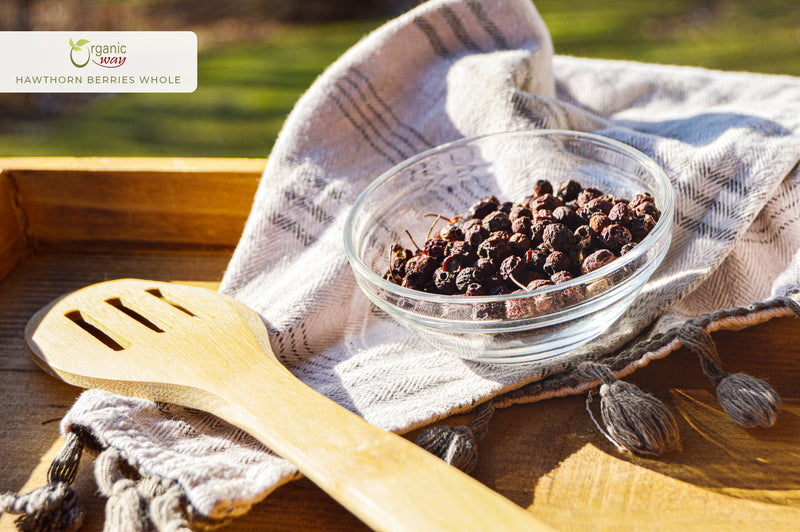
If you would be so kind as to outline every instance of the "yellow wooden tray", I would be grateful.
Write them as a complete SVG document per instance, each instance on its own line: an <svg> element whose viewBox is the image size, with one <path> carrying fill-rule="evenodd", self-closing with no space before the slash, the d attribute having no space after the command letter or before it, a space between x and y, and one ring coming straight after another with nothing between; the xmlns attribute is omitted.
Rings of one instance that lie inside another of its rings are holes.
<svg viewBox="0 0 800 532"><path fill-rule="evenodd" d="M67 291L110 278L135 277L216 285L221 277L246 219L265 161L254 159L0 158L0 481L0 491L26 492L44 484L48 466L62 444L57 424L81 391L57 381L40 371L27 356L22 331L30 316L43 305ZM785 400L777 425L769 430L746 430L732 424L717 406L713 388L692 355L684 348L627 378L662 399L677 415L684 451L657 459L621 455L596 429L585 411L584 397L570 397L498 410L481 445L476 477L560 530L796 530L800 519L800 333L794 319L784 317L740 332L721 332L713 334L728 371L743 371L767 379ZM303 482L284 486L224 530L361 531L365 527L320 490ZM104 500L95 493L90 456L85 454L75 486L87 512L84 531L102 530ZM0 530L13 529L13 517L0 516ZM463 416L443 421L447 424L461 424L469 418Z"/></svg>

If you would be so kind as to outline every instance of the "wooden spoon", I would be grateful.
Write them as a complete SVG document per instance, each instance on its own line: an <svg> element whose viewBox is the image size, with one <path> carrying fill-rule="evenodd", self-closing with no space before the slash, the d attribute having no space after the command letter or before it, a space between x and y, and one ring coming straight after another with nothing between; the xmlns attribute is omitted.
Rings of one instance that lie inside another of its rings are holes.
<svg viewBox="0 0 800 532"><path fill-rule="evenodd" d="M178 404L210 412L244 430L293 463L299 470L373 529L397 531L469 530L542 530L548 528L523 509L400 436L379 429L303 384L274 357L263 321L255 312L232 298L207 289L154 281L125 279L95 284L61 298L36 314L26 327L26 339L35 361L49 373L73 385Z"/></svg>

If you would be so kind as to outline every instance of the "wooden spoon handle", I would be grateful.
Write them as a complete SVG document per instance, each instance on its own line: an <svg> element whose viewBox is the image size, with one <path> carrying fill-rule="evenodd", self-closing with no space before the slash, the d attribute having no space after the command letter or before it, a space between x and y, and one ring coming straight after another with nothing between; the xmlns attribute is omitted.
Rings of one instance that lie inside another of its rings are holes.
<svg viewBox="0 0 800 532"><path fill-rule="evenodd" d="M379 429L298 381L287 372L287 379L274 380L275 372L271 370L263 387L248 391L242 386L232 386L237 397L228 397L227 406L215 413L249 432L276 452L296 465L300 471L372 528L385 531L547 530L551 529L522 508L402 437ZM284 404L285 408L275 411L275 404Z"/></svg>

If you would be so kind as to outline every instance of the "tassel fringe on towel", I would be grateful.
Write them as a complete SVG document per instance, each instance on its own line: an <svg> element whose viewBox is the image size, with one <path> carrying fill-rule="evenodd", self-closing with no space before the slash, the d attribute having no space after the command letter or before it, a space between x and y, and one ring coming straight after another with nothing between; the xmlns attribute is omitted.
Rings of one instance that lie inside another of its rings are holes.
<svg viewBox="0 0 800 532"><path fill-rule="evenodd" d="M115 448L106 448L96 457L94 469L95 477L100 493L109 498L106 504L104 530L109 532L123 530L135 532L155 530L167 532L187 532L193 528L214 528L226 523L219 521L207 523L200 519L191 523L187 515L187 504L183 491L177 483L169 480L152 477L143 477L136 480L130 478L122 472L130 468ZM87 435L83 429L75 427L65 435L65 443L49 467L47 475L48 484L29 493L20 495L8 493L0 494L0 513L20 514L15 523L22 532L72 532L80 529L83 524L84 516L77 494L70 486L75 480Z"/></svg>
<svg viewBox="0 0 800 532"><path fill-rule="evenodd" d="M663 336L662 340L674 338L699 357L702 369L716 387L720 406L732 420L743 427L771 427L776 421L781 401L775 390L764 381L742 373L728 374L723 369L719 354L708 330L726 320L749 319L750 325L792 313L800 317L800 291L794 291L771 301L705 315L688 321L681 327ZM662 402L631 384L620 380L606 363L587 362L577 367L571 377L580 381L599 384L602 428L590 409L594 391L590 390L587 399L587 409L592 420L601 432L621 451L657 456L680 449L680 438L676 420ZM140 531L153 530L176 532L200 528L215 528L225 522L207 522L201 518L190 518L191 507L179 485L173 481L151 477L132 479L122 473L128 465L116 449L106 447L95 460L95 476L100 492L108 498L104 529ZM76 493L70 486L75 479L87 436L83 429L74 427L65 437L65 443L48 470L46 485L26 494L0 493L0 513L19 514L16 523L20 530L34 532L76 531L82 526L84 515ZM476 467L478 456L478 443L487 432L495 407L491 400L476 407L472 421L463 426L436 426L423 431L414 442L454 466L468 473ZM648 348L655 350L659 342L650 340Z"/></svg>

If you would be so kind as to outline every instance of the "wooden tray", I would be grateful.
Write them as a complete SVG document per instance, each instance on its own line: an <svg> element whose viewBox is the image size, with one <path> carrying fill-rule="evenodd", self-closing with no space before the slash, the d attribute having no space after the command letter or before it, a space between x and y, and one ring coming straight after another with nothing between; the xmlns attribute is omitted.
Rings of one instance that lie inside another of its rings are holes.
<svg viewBox="0 0 800 532"><path fill-rule="evenodd" d="M37 309L64 292L106 279L130 276L163 280L182 280L213 285L219 281L245 221L265 161L244 159L0 159L0 412L0 491L26 492L44 484L46 470L62 443L57 424L81 391L46 376L27 357L23 336L24 324ZM598 432L585 411L584 397L570 397L503 409L494 416L474 476L560 530L796 530L800 512L800 332L794 319L779 319L744 331L713 334L727 368L767 378L785 400L777 425L769 430L744 430L732 424L717 407L713 389L693 356L683 349L635 373L629 380L664 400L679 420L684 451L657 460L622 455ZM225 530L361 530L365 527L317 488L298 482L283 487ZM85 453L75 485L88 515L83 530L102 530L104 500L97 495L92 475L92 457ZM0 516L0 529L13 529L12 515ZM467 417L448 419L445 424L462 424Z"/></svg>

